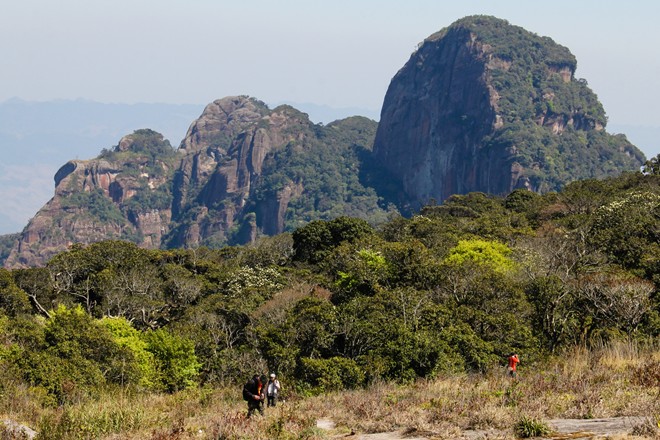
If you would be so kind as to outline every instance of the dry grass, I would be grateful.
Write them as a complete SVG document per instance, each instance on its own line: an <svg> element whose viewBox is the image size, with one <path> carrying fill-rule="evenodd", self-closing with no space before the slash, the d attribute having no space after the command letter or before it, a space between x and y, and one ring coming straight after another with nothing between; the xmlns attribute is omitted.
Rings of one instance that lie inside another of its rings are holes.
<svg viewBox="0 0 660 440"><path fill-rule="evenodd" d="M107 392L97 401L89 401L59 409L45 409L34 403L39 400L20 387L14 387L15 396L2 396L0 418L10 418L27 424L42 432L40 439L77 439L96 438L108 440L241 439L322 439L354 432L372 433L401 430L434 439L456 438L464 430L499 430L498 438L513 438L513 428L523 417L541 422L559 418L594 418L624 416L637 416L651 421L637 428L635 435L642 436L658 435L653 428L660 418L660 389L656 374L660 369L658 352L624 345L589 352L577 349L547 363L541 370L528 365L522 368L518 379L510 379L501 368L480 375L451 375L404 386L388 383L377 383L364 390L347 391L308 398L294 396L267 413L247 420L245 404L240 397L240 389L197 389L170 395L124 395L118 392ZM316 419L331 418L338 427L331 433L316 428Z"/></svg>

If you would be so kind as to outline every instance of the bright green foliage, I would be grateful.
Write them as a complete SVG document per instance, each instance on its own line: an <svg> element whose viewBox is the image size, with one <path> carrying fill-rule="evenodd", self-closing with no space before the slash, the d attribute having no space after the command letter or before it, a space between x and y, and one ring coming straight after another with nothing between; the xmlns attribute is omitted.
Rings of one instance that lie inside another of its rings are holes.
<svg viewBox="0 0 660 440"><path fill-rule="evenodd" d="M51 312L44 324L26 321L18 328L13 330L15 338L20 349L12 354L12 360L27 382L44 389L53 401L61 403L85 394L95 387L108 383L124 384L130 382L135 376L135 367L132 354L115 343L110 333L80 307L70 308L61 306Z"/></svg>
<svg viewBox="0 0 660 440"><path fill-rule="evenodd" d="M341 357L332 357L327 359L302 358L300 365L300 375L303 380L314 388L316 392L321 393L336 390L356 388L364 383L365 375L361 368L353 360Z"/></svg>
<svg viewBox="0 0 660 440"><path fill-rule="evenodd" d="M328 264L332 265L337 274L335 285L336 290L332 299L334 303L344 302L357 295L372 295L379 291L387 281L390 274L390 266L381 252L368 249L353 250L353 246L339 246L333 254Z"/></svg>
<svg viewBox="0 0 660 440"><path fill-rule="evenodd" d="M132 327L130 323L124 318L112 318L106 317L100 321L103 326L108 329L116 343L121 347L127 348L132 354L139 370L139 375L137 382L140 386L151 389L160 389L159 381L159 373L157 369L156 361L153 353L149 351L147 342L141 337L141 333Z"/></svg>
<svg viewBox="0 0 660 440"><path fill-rule="evenodd" d="M154 356L159 374L158 378L158 382L162 389L172 392L196 385L196 380L198 376L201 365L198 361L194 351L194 344L189 340L161 329L144 333L143 338L147 344L146 349Z"/></svg>
<svg viewBox="0 0 660 440"><path fill-rule="evenodd" d="M487 266L495 272L505 273L511 270L515 267L514 262L508 257L511 253L511 249L504 244L485 240L474 239L472 240L460 240L456 246L450 250L449 256L445 259L445 263L451 266L461 266L467 264L481 266Z"/></svg>

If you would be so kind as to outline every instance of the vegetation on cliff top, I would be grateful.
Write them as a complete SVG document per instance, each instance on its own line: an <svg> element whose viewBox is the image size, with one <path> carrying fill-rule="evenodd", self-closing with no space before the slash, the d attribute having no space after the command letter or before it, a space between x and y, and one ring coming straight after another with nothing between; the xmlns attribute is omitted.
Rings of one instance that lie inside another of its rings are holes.
<svg viewBox="0 0 660 440"><path fill-rule="evenodd" d="M569 49L556 43L549 37L542 37L498 18L487 16L472 16L461 19L426 39L424 43L436 43L440 40L475 38L484 54L484 62L487 66L485 79L497 93L496 110L502 124L483 140L482 151L508 151L515 162L523 166L533 188L541 192L556 191L568 182L588 178L600 178L616 175L623 170L635 170L644 162L644 155L622 135L613 136L605 132L607 119L603 106L585 80L573 77L578 63Z"/></svg>
<svg viewBox="0 0 660 440"><path fill-rule="evenodd" d="M104 149L96 159L100 163L107 163L116 172L115 179L122 184L109 188L110 198L101 189L81 190L79 180L75 175L69 184L71 189L68 194L60 198L61 211L54 222L59 224L66 219L72 222L81 221L97 225L100 231L109 225L119 231L116 235L107 234L106 239L120 238L134 241L140 243L143 238L137 230L137 219L140 214L158 210L168 210L172 202L171 178L176 165L177 154L169 142L161 134L149 129L140 129L122 139L120 143L111 149ZM63 230L59 233L70 234L74 231ZM130 196L125 195L130 192Z"/></svg>
<svg viewBox="0 0 660 440"><path fill-rule="evenodd" d="M315 134L306 138L311 140L302 144L291 142L282 149L274 152L264 163L264 171L254 191L254 203L262 203L276 198L277 194L285 185L300 184L304 190L300 195L292 199L285 215L285 231L291 231L313 220L329 220L342 216L349 216L362 218L374 225L386 221L388 205L378 195L375 190L360 179L364 159L373 144L377 123L364 117L352 117L323 126L319 125L310 127Z"/></svg>

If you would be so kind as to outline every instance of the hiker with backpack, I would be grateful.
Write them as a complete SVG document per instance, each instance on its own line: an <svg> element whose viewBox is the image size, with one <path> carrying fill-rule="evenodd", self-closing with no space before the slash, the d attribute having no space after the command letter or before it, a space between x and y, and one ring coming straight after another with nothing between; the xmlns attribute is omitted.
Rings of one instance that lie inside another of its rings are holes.
<svg viewBox="0 0 660 440"><path fill-rule="evenodd" d="M255 374L243 387L243 398L247 403L248 408L247 417L249 418L253 415L255 411L258 411L260 415L264 415L263 402L265 399L265 392L262 381L259 374Z"/></svg>

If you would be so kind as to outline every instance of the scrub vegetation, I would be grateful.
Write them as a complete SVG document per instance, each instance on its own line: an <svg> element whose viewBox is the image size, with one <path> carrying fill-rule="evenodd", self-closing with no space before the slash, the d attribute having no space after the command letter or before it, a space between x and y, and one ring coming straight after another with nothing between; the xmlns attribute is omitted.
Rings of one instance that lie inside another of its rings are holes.
<svg viewBox="0 0 660 440"><path fill-rule="evenodd" d="M657 341L660 329L660 177L652 163L643 172L627 173L615 178L574 182L560 192L541 195L519 190L502 199L480 193L454 196L442 205L428 206L410 218L394 217L377 229L360 219L347 217L313 221L291 232L264 238L254 245L216 249L144 250L129 242L107 241L84 246L76 245L52 258L45 267L0 271L0 416L34 427L42 439L133 438L173 439L178 438L327 438L332 434L315 428L317 418L332 417L340 431L378 432L401 429L435 438L450 438L465 429L498 429L510 435L540 435L550 419L633 415L645 418L638 431L657 425L660 369ZM240 393L241 384L255 372L276 371L284 386L283 403L263 418L247 421ZM511 379L503 373L507 354L520 354L519 378Z"/></svg>

